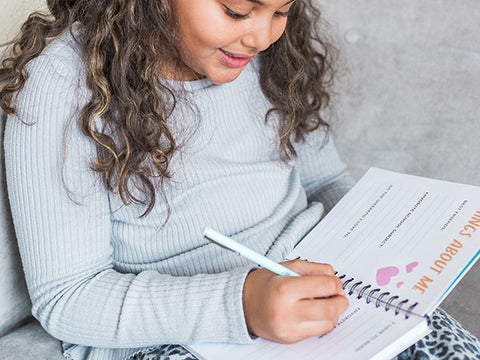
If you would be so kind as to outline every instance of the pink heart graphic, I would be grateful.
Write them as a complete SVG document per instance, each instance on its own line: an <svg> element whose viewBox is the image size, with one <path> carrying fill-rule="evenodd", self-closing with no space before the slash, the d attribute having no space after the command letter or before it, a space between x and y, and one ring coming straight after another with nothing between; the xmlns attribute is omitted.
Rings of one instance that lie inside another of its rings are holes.
<svg viewBox="0 0 480 360"><path fill-rule="evenodd" d="M388 267L382 268L377 270L376 279L378 285L381 286L387 285L390 281L392 277L398 275L399 271L398 267L394 266L390 266Z"/></svg>
<svg viewBox="0 0 480 360"><path fill-rule="evenodd" d="M402 280L400 283L399 281L396 285L397 288L400 288L404 283Z"/></svg>
<svg viewBox="0 0 480 360"><path fill-rule="evenodd" d="M407 273L408 273L412 272L415 267L419 265L420 264L416 261L411 263L410 263L406 265L406 269Z"/></svg>

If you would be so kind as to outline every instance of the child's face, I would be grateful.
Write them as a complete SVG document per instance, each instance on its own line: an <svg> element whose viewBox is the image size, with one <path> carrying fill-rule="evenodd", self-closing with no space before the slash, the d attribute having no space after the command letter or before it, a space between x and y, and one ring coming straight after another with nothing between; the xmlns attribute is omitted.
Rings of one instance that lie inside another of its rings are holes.
<svg viewBox="0 0 480 360"><path fill-rule="evenodd" d="M265 50L273 43L280 38L285 29L287 20L287 13L295 0L173 0L175 8L179 34L181 39L180 48L184 63L189 67L183 73L180 80L191 80L199 77L206 77L214 83L218 84L230 82L236 79L251 58L261 51Z"/></svg>

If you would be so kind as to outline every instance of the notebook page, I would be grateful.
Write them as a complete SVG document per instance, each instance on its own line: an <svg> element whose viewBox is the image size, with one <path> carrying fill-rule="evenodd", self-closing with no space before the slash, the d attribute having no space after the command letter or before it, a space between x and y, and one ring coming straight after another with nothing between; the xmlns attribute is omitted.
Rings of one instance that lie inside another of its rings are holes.
<svg viewBox="0 0 480 360"><path fill-rule="evenodd" d="M428 315L433 310L478 258L480 247L480 188L472 186L427 179L372 168L339 203L300 243L289 256L289 258L301 257L313 261L329 263L340 273L354 278L350 284L362 281L357 290L368 284L400 297L393 305L405 298L420 302L415 311Z"/></svg>
<svg viewBox="0 0 480 360"><path fill-rule="evenodd" d="M333 331L323 336L310 338L295 344L279 344L258 338L253 345L213 344L203 344L187 346L190 350L200 358L211 360L243 360L247 359L266 360L280 360L303 359L307 360L330 359L348 360L355 359L367 359L388 360L430 332L424 319L417 317L406 319L402 315L395 316L393 311L388 312L359 300L351 300L348 310L342 315Z"/></svg>

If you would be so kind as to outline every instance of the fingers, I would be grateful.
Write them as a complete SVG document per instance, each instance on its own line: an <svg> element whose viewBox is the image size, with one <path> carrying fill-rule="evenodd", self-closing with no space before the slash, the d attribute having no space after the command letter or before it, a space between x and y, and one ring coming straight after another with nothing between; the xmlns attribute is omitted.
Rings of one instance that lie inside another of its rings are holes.
<svg viewBox="0 0 480 360"><path fill-rule="evenodd" d="M340 316L348 307L348 300L343 296L336 296L326 299L305 300L298 304L297 312L298 320L298 325L295 334L301 339L307 338L312 336L316 336L327 333L334 329Z"/></svg>
<svg viewBox="0 0 480 360"><path fill-rule="evenodd" d="M348 301L345 296L336 295L329 298L315 299L304 300L297 303L297 310L298 321L303 322L319 322L327 320L335 325L339 317L348 307Z"/></svg>
<svg viewBox="0 0 480 360"><path fill-rule="evenodd" d="M298 260L294 260L283 262L282 265L302 275L334 275L335 273L331 265L306 261L297 259Z"/></svg>
<svg viewBox="0 0 480 360"><path fill-rule="evenodd" d="M337 295L345 295L341 281L338 277L330 275L319 275L315 276L304 276L293 279L283 286L290 288L287 290L298 299L305 299L329 297Z"/></svg>
<svg viewBox="0 0 480 360"><path fill-rule="evenodd" d="M295 315L295 320L291 321L291 325L287 332L280 337L280 342L287 343L296 342L303 339L314 336L318 336L330 332L335 327L341 314L348 308L348 300L343 296L338 295L327 299L304 300L298 303L295 310L291 313Z"/></svg>
<svg viewBox="0 0 480 360"><path fill-rule="evenodd" d="M303 276L296 278L290 278L290 280L283 285L288 288L285 291L295 295L298 298L316 298L327 297L337 295L345 295L343 289L341 280L334 275L334 270L330 265L310 262L302 260L294 260L285 262L281 264L298 273Z"/></svg>

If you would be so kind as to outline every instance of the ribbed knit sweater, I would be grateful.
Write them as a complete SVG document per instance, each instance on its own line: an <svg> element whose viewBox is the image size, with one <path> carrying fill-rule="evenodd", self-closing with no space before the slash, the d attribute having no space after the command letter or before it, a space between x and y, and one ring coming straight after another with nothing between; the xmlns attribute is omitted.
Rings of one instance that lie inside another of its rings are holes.
<svg viewBox="0 0 480 360"><path fill-rule="evenodd" d="M97 154L93 142L81 133L76 122L79 111L90 95L85 83L84 68L74 39L67 33L49 45L45 51L28 65L28 80L16 99L17 116L8 118L5 133L5 152L8 194L34 315L51 335L63 341L67 357L74 359L121 359L140 348L169 343L218 342L248 343L252 341L246 327L242 305L242 290L245 277L254 266L246 260L209 242L201 236L203 227L209 226L277 261L281 261L304 236L350 187L352 182L330 139L326 141L324 131L318 131L308 136L305 142L296 144L298 157L285 164L280 160L275 119L265 124L264 115L272 107L259 88L257 64L253 60L234 82L215 86L207 79L188 82L165 81L170 88L185 88L187 101L180 101L168 121L182 146L172 159L172 179L164 183L164 190L171 212L167 222L167 205L160 195L151 213L145 217L139 217L146 208L138 205L124 205L117 194L109 193L89 166Z"/></svg>

